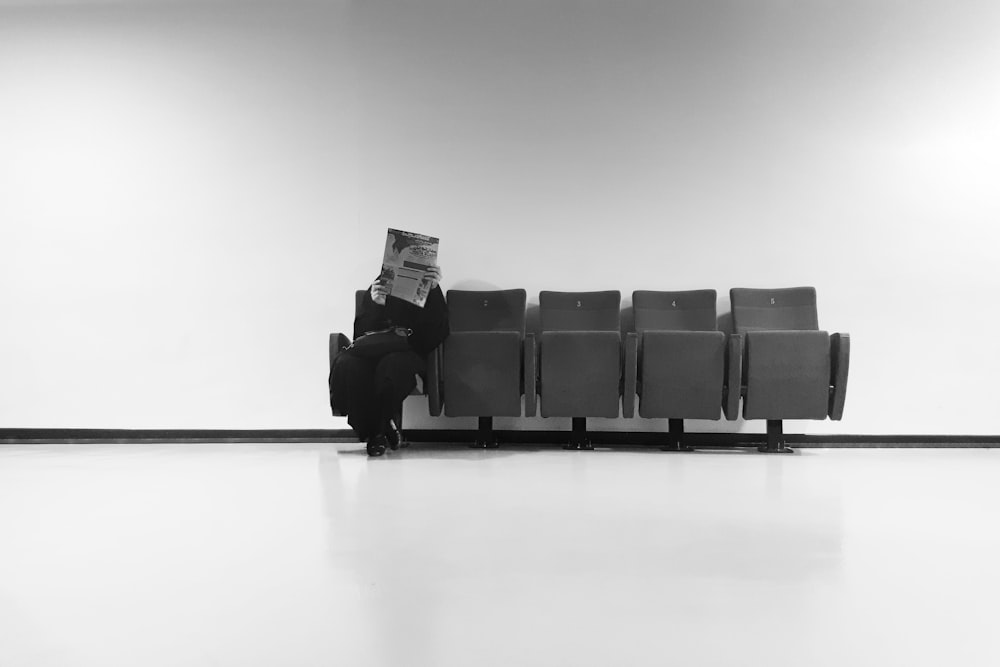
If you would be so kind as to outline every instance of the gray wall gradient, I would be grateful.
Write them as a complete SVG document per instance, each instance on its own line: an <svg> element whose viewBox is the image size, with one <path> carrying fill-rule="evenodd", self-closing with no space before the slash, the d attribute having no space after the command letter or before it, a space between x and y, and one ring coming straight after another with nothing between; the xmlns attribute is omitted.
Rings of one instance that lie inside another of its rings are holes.
<svg viewBox="0 0 1000 667"><path fill-rule="evenodd" d="M0 2L0 313L0 427L215 428L343 428L344 421L330 417L325 393L327 332L351 329L353 289L364 286L376 270L387 226L440 236L445 288L524 287L533 302L541 289L717 289L726 312L729 287L813 285L819 290L821 327L853 334L853 359L844 421L794 422L788 432L876 434L1000 434L991 389L1000 368L987 337L1000 323L990 300L1000 286L993 258L1000 201L1000 7L993 2L773 0L718 2L404 0L354 2ZM429 419L416 399L406 411L410 426L469 427L471 421ZM692 430L762 430L762 424L694 423ZM541 419L517 424L529 428L567 428L568 422ZM663 424L610 421L599 428L659 428Z"/></svg>

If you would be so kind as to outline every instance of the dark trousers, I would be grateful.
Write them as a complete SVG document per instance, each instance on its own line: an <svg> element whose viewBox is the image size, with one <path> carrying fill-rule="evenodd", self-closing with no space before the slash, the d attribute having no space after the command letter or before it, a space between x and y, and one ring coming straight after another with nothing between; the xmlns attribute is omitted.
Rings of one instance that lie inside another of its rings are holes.
<svg viewBox="0 0 1000 667"><path fill-rule="evenodd" d="M348 417L348 422L362 441L380 432L384 432L389 420L394 418L398 427L402 411L403 400L412 392L416 385L416 375L426 373L426 361L412 349L388 354L377 360L357 357L349 353L341 353L337 357L330 375L331 405Z"/></svg>

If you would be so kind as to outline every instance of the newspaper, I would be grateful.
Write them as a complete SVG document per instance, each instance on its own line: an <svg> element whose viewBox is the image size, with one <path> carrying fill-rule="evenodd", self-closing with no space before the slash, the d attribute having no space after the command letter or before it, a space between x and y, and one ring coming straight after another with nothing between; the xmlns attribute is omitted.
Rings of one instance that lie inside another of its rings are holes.
<svg viewBox="0 0 1000 667"><path fill-rule="evenodd" d="M380 279L389 289L390 295L421 307L425 305L431 288L426 273L427 269L437 265L439 238L389 228L387 236Z"/></svg>

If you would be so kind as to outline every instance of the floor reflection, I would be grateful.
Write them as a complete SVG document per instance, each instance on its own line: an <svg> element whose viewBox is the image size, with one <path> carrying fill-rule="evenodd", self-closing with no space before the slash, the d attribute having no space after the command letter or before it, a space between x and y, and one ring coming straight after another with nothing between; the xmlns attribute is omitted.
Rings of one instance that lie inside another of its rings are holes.
<svg viewBox="0 0 1000 667"><path fill-rule="evenodd" d="M149 667L184 665L408 667L769 664L787 666L1000 664L1000 646L992 638L992 611L1000 593L1000 535L994 520L1000 501L1000 451L806 451L794 456L735 455L710 451L670 454L653 450L571 452L550 448L509 448L495 451L423 446L369 460L361 444L264 444L0 446L0 666Z"/></svg>
<svg viewBox="0 0 1000 667"><path fill-rule="evenodd" d="M373 631L366 636L367 647L386 665L419 658L420 664L435 664L459 636L489 642L482 630L501 624L533 637L550 633L553 648L560 641L588 641L570 630L576 627L632 625L634 632L664 633L663 624L681 628L692 613L718 617L717 604L723 616L757 613L769 586L783 585L782 614L809 614L818 598L809 582L835 583L840 575L842 548L840 489L835 482L799 469L793 458L667 455L654 453L532 451L486 452L429 449L401 452L384 459L370 459L345 450L321 454L319 468L333 565L361 582L359 609ZM406 628L387 643L377 628Z"/></svg>

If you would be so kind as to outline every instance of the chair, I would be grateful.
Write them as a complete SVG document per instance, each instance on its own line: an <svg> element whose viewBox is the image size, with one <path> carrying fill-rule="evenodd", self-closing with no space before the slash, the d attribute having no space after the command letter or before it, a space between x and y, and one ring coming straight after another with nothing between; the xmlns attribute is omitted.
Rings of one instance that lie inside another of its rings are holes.
<svg viewBox="0 0 1000 667"><path fill-rule="evenodd" d="M541 291L539 297L539 307L541 332L538 349L538 388L542 417L572 417L571 449L592 449L586 433L586 417L618 417L620 413L622 369L622 355L620 329L620 291L575 292Z"/></svg>
<svg viewBox="0 0 1000 667"><path fill-rule="evenodd" d="M535 416L535 335L525 333L526 292L522 289L484 291L448 290L447 295L451 333L443 345L442 375L442 396L445 415L449 417L479 417L479 429L476 444L482 447L496 447L497 443L492 421L495 416L521 416L523 395L526 416Z"/></svg>
<svg viewBox="0 0 1000 667"><path fill-rule="evenodd" d="M812 286L778 289L731 288L730 292L734 329L744 340L743 419L767 419L767 445L762 451L781 452L791 451L785 446L782 419L842 419L849 367L850 341L849 334L821 331L818 325L816 290Z"/></svg>
<svg viewBox="0 0 1000 667"><path fill-rule="evenodd" d="M682 449L683 419L718 419L723 411L728 419L737 419L740 394L741 352L740 339L717 330L716 291L710 289L685 291L635 291L632 295L636 330L626 336L626 363L623 404L624 417L634 417L635 397L639 397L639 416L645 418L667 418L669 431L666 450Z"/></svg>
<svg viewBox="0 0 1000 667"><path fill-rule="evenodd" d="M442 405L440 393L441 357L440 348L436 348L427 357L427 373L426 377L417 376L417 385L410 395L427 395L429 412L431 416L440 416L442 409ZM333 365L338 355L351 344L351 340L345 333L336 332L329 334L329 369L332 373ZM355 313L359 312L367 290L357 290L355 294ZM333 416L346 416L336 410L332 410ZM402 417L396 427L402 430Z"/></svg>

